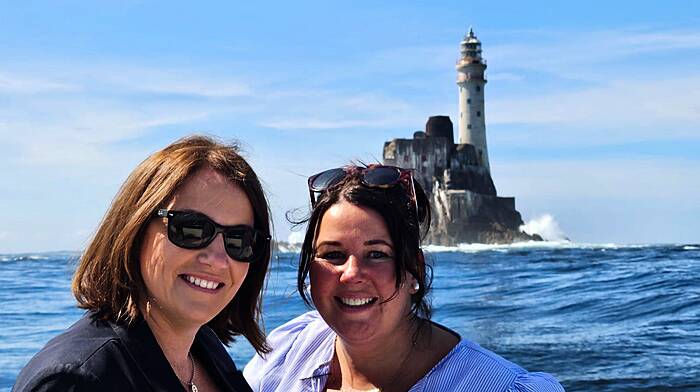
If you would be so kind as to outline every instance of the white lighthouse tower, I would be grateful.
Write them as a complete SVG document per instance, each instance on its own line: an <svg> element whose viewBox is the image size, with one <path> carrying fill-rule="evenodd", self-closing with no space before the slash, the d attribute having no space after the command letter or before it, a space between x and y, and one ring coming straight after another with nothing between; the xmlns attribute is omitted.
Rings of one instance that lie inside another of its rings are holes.
<svg viewBox="0 0 700 392"><path fill-rule="evenodd" d="M457 84L459 88L459 144L470 144L475 147L478 161L480 166L490 170L486 138L484 103L484 87L486 83L484 72L487 67L486 60L482 58L481 43L471 29L461 42L460 55L456 65L457 75Z"/></svg>

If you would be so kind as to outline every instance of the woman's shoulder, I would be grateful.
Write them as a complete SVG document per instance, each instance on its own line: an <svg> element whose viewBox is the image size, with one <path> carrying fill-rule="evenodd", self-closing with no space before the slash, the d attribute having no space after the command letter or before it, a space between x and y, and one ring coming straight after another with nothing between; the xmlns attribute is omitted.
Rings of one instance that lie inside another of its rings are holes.
<svg viewBox="0 0 700 392"><path fill-rule="evenodd" d="M268 341L273 351L263 359L268 362L290 354L290 351L295 351L302 350L307 347L312 347L316 348L323 341L328 340L329 336L335 334L316 311L311 311L297 317L274 329L268 336Z"/></svg>
<svg viewBox="0 0 700 392"><path fill-rule="evenodd" d="M306 345L323 340L329 335L333 333L330 328L321 317L317 311L310 311L299 316L276 328L269 334L268 340L274 351L279 353L283 350Z"/></svg>
<svg viewBox="0 0 700 392"><path fill-rule="evenodd" d="M100 362L114 350L112 343L118 338L108 323L95 319L88 313L62 333L50 340L28 363L19 374L14 387L13 391L34 390L60 390L63 385L81 385L87 387L99 381L99 367L93 366Z"/></svg>
<svg viewBox="0 0 700 392"><path fill-rule="evenodd" d="M422 384L425 390L473 390L517 392L521 391L538 392L563 392L563 388L554 377L546 373L535 372L531 373L520 366L477 344L463 338L417 385Z"/></svg>
<svg viewBox="0 0 700 392"><path fill-rule="evenodd" d="M258 355L254 356L244 369L243 374L254 390L258 390L261 382L276 384L281 380L272 380L271 377L280 377L283 373L290 377L311 372L327 362L332 353L335 334L319 315L317 311L311 311L295 318L273 330L268 337L268 342L272 348L271 352L263 356ZM283 368L285 372L275 372Z"/></svg>

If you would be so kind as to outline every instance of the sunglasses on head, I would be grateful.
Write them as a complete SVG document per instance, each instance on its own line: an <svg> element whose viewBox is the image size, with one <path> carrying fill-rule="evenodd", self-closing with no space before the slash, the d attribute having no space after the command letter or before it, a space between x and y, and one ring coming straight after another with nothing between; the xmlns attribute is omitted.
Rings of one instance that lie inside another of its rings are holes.
<svg viewBox="0 0 700 392"><path fill-rule="evenodd" d="M417 201L412 170L404 169L395 166L375 165L370 165L365 167L352 166L330 169L311 176L308 180L308 185L312 207L314 207L317 201L316 195L324 192L344 182L348 176L358 172L361 174L361 184L369 188L376 188L385 189L400 185L404 188L414 205L417 220L421 216Z"/></svg>
<svg viewBox="0 0 700 392"><path fill-rule="evenodd" d="M192 211L179 211L163 209L159 209L155 215L161 218L167 218L168 222L167 227L168 237L171 243L179 247L187 249L201 249L206 247L215 239L218 234L222 233L226 252L229 257L238 261L250 263L255 261L261 254L271 239L271 237L258 230L246 225L224 226L217 223L203 213Z"/></svg>

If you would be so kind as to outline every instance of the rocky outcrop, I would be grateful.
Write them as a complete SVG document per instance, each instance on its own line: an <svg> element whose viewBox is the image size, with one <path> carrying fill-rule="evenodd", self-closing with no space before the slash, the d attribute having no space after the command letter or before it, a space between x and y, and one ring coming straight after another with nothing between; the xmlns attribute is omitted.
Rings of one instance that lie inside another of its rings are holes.
<svg viewBox="0 0 700 392"><path fill-rule="evenodd" d="M433 218L429 234L426 239L427 243L451 246L461 243L474 243L501 244L532 240L541 241L541 237L537 235L532 236L520 231L519 228L523 223L520 213L514 207L514 198L506 198L474 192L469 190L456 190L444 189L436 181L432 191Z"/></svg>
<svg viewBox="0 0 700 392"><path fill-rule="evenodd" d="M531 240L542 241L541 237L537 235L532 236L518 230L523 223L520 213L515 209L515 199L511 197L499 197L489 170L481 161L474 146L470 144L454 144L452 124L448 116L437 116L429 118L424 131L416 131L412 139L394 139L384 144L384 164L415 169L414 177L427 192L433 206L431 227L426 242L431 244L452 246L461 243L476 243L499 244Z"/></svg>

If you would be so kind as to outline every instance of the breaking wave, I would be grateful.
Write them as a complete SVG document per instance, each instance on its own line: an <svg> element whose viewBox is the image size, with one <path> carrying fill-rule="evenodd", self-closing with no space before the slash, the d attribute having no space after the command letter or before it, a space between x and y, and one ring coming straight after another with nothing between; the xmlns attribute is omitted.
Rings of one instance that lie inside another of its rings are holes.
<svg viewBox="0 0 700 392"><path fill-rule="evenodd" d="M469 244L459 244L455 246L428 245L423 246L423 250L434 253L443 252L454 252L471 253L487 251L499 251L504 252L521 250L526 249L612 249L639 248L643 248L655 246L651 244L626 244L604 243L576 243L565 239L560 241L534 241L520 242L509 244L481 244L477 243Z"/></svg>
<svg viewBox="0 0 700 392"><path fill-rule="evenodd" d="M539 234L545 241L559 241L568 240L568 239L556 220L549 214L544 214L529 221L520 227L520 231L524 232L530 235Z"/></svg>

